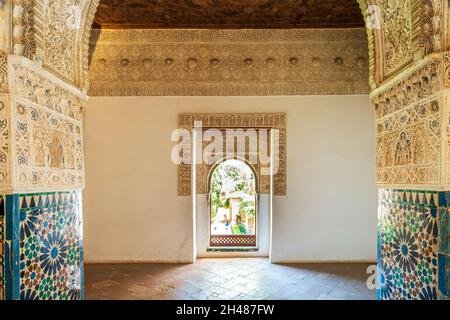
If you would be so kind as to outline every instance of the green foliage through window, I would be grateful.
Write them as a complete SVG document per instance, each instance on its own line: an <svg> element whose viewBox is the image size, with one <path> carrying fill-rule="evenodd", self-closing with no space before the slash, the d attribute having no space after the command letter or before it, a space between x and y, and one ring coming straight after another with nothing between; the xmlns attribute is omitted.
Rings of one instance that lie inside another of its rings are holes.
<svg viewBox="0 0 450 320"><path fill-rule="evenodd" d="M227 160L217 166L214 170L211 177L210 199L211 203L211 224L215 226L213 233L216 229L233 234L254 234L256 215L256 194L255 185L256 187L255 175L249 166L243 162L238 160ZM238 212L234 208L230 208L230 202L239 203ZM219 217L217 216L219 211L226 213Z"/></svg>

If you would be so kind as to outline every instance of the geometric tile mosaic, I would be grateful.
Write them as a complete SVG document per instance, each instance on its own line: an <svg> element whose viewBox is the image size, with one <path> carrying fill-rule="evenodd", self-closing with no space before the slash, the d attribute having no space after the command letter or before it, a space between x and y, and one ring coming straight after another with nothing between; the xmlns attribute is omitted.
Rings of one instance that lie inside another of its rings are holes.
<svg viewBox="0 0 450 320"><path fill-rule="evenodd" d="M379 190L379 196L380 200L379 211L378 240L378 298L382 300L435 300L446 296L447 292L443 288L442 283L447 277L447 269L440 259L440 245L442 233L441 228L449 228L445 220L439 220L443 212L447 213L447 205L444 193L429 191L392 190Z"/></svg>
<svg viewBox="0 0 450 320"><path fill-rule="evenodd" d="M82 236L81 193L76 191L73 192L59 192L19 195L19 245L20 249L19 260L19 275L18 280L20 299L25 300L77 300L82 298L83 269L82 264L83 249L82 244Z"/></svg>
<svg viewBox="0 0 450 320"><path fill-rule="evenodd" d="M442 294L441 299L450 299L450 281L449 277L450 271L450 244L449 237L450 233L449 214L449 210L450 206L444 207L439 210L439 251L438 255L439 273L439 290ZM447 201L450 198L446 197Z"/></svg>

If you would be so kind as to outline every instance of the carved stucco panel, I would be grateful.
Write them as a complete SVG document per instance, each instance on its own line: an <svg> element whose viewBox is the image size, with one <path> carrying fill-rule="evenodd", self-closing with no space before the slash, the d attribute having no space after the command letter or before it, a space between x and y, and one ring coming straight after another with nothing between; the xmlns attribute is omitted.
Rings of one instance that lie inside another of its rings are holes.
<svg viewBox="0 0 450 320"><path fill-rule="evenodd" d="M436 186L440 184L441 147L440 116L440 108L438 100L404 109L397 113L379 120L378 122L380 126L378 140L380 150L382 157L378 159L378 183L385 185L429 185Z"/></svg>
<svg viewBox="0 0 450 320"><path fill-rule="evenodd" d="M10 60L9 68L12 80L10 84L11 96L11 112L10 119L14 134L11 138L12 150L10 158L13 178L11 182L13 189L19 191L70 189L81 189L84 185L84 163L82 133L82 112L86 97L78 90L26 59L16 57Z"/></svg>
<svg viewBox="0 0 450 320"><path fill-rule="evenodd" d="M42 190L48 188L81 188L83 184L83 159L82 148L77 149L77 145L82 146L81 123L68 118L21 99L15 99L14 103L15 111L15 141L14 160L16 181L14 186L19 189L37 189Z"/></svg>
<svg viewBox="0 0 450 320"><path fill-rule="evenodd" d="M269 150L261 150L259 142L256 146L250 146L246 143L244 152L240 154L236 152L239 148L237 139L234 142L233 150L227 151L227 146L224 142L220 155L216 155L221 161L230 158L231 153L233 158L236 158L245 161L255 170L257 180L256 191L260 194L270 194L270 176L263 174L263 170L270 171L270 163L262 163L260 155L265 152L264 156L270 157L271 150L270 149L270 134L267 134L267 139L266 144ZM204 163L196 165L196 188L197 194L206 194L209 189L209 177L214 164L209 164ZM203 153L210 143L210 141L203 140L202 153ZM220 128L220 131L223 137L226 137L226 129ZM248 128L254 130L259 137L259 128ZM254 163L253 159L257 159L257 163ZM207 129L205 128L202 133L203 135ZM281 167L285 167L284 162ZM271 128L263 128L267 130ZM278 184L281 180L277 180ZM284 153L284 150L279 153ZM219 150L215 150L216 153Z"/></svg>
<svg viewBox="0 0 450 320"><path fill-rule="evenodd" d="M82 0L60 0L58 1L47 1L44 8L45 12L44 17L44 62L45 66L52 70L65 79L73 83L75 82L75 70L78 57L77 54L77 31L79 28L76 21L77 17L80 13Z"/></svg>
<svg viewBox="0 0 450 320"><path fill-rule="evenodd" d="M443 72L444 96L443 103L445 106L443 113L443 118L446 122L443 125L443 133L445 140L445 145L444 143L445 151L445 186L446 190L450 190L450 53L446 52L443 56L443 65L444 63Z"/></svg>
<svg viewBox="0 0 450 320"><path fill-rule="evenodd" d="M445 6L442 6L442 2L439 0L422 0L419 7L420 25L420 31L419 46L421 47L423 56L425 56L437 52L441 52L443 47L442 43L443 37L442 38L443 30L443 22L441 18Z"/></svg>
<svg viewBox="0 0 450 320"><path fill-rule="evenodd" d="M99 0L14 0L13 5L12 41L14 54L23 56L42 64L48 70L79 88L87 88L88 45L92 23Z"/></svg>
<svg viewBox="0 0 450 320"><path fill-rule="evenodd" d="M13 18L12 40L13 46L13 54L20 55L34 60L37 50L37 43L42 38L39 27L36 26L36 21L41 21L41 8L39 5L39 1L29 0L18 0L13 2L13 12L12 10Z"/></svg>
<svg viewBox="0 0 450 320"><path fill-rule="evenodd" d="M9 97L5 95L0 94L0 188L5 189L9 187L11 183L11 167L10 158L11 160L10 123Z"/></svg>
<svg viewBox="0 0 450 320"><path fill-rule="evenodd" d="M5 93L9 91L8 88L8 56L6 52L1 52L0 50L0 93Z"/></svg>
<svg viewBox="0 0 450 320"><path fill-rule="evenodd" d="M447 107L443 103L443 63L439 54L422 64L406 71L390 84L373 93L372 98L376 109L377 121L377 183L381 186L389 187L404 186L420 186L437 187L442 185L444 174L442 170L443 162L444 138L442 131L444 111Z"/></svg>
<svg viewBox="0 0 450 320"><path fill-rule="evenodd" d="M411 4L413 0L380 0L379 2L381 9L383 21L384 57L384 73L386 77L390 77L413 61L413 49L412 39L413 35L412 18L412 9Z"/></svg>
<svg viewBox="0 0 450 320"><path fill-rule="evenodd" d="M201 121L204 128L216 128L221 130L230 129L253 129L257 130L262 128L269 129L278 129L280 134L278 143L279 153L279 169L273 178L274 195L282 196L287 194L286 181L286 114L282 113L239 113L219 114L215 113L207 114L197 114L180 114L178 120L178 127L192 130L195 121ZM178 195L183 196L187 196L191 195L192 178L191 165L187 164L182 164L178 166ZM208 164L199 164L196 169L197 171L196 188L198 194L204 194L207 189L207 183L208 175L212 166ZM261 170L271 165L265 164L259 161L254 165L259 175L259 191L265 195L270 192L270 177L266 175L260 175ZM240 156L249 161L251 153L247 146L245 154ZM224 156L226 156L226 146L224 146ZM202 152L207 143L204 142ZM270 143L268 152L271 152ZM233 156L238 156L240 155L234 153ZM235 141L235 151L237 149Z"/></svg>
<svg viewBox="0 0 450 320"><path fill-rule="evenodd" d="M437 53L443 51L443 35L442 30L445 5L439 0L358 0L366 23L369 49L369 77L372 90L382 85L387 80L395 76L413 63L433 53Z"/></svg>
<svg viewBox="0 0 450 320"><path fill-rule="evenodd" d="M444 118L446 122L447 123L443 123L444 148L445 173L445 188L446 190L450 190L450 109L448 104L450 103L450 92L447 88L446 93L446 97L444 101L446 101L446 106L444 114Z"/></svg>

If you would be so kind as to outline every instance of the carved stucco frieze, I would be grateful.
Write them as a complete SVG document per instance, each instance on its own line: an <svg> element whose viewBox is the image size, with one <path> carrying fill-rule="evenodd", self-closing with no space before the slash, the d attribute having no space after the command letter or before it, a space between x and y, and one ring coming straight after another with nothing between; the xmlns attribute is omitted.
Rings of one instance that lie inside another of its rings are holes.
<svg viewBox="0 0 450 320"><path fill-rule="evenodd" d="M51 79L41 74L37 68L30 70L30 66L20 63L10 63L10 69L12 73L11 93L31 101L32 102L45 107L51 110L81 122L83 108L86 98L82 95L73 94L65 85L63 81L59 81L55 78Z"/></svg>
<svg viewBox="0 0 450 320"><path fill-rule="evenodd" d="M377 113L377 118L381 118L389 114L397 111L403 108L420 102L424 100L429 99L441 94L443 78L442 65L443 65L440 54L417 66L405 71L405 72L389 83L372 92L371 96Z"/></svg>
<svg viewBox="0 0 450 320"><path fill-rule="evenodd" d="M240 159L247 162L252 167L256 174L256 192L259 194L270 194L270 176L263 173L263 170L270 171L270 163L265 164L261 162L261 157L257 156L267 150L261 151L258 145L253 153L250 147L246 144L244 152L240 153L233 152L233 154L230 158L230 153L227 154L227 146L224 142L222 151L214 150L217 152L221 152L221 160L232 158ZM196 190L197 194L207 194L210 188L209 183L210 175L216 164L208 164L203 162L202 164L196 164ZM210 143L209 141L203 141L202 152L203 153ZM267 144L269 148L267 156L270 156L270 135L267 135ZM225 138L227 129L220 128L221 133ZM234 144L234 150L238 150L238 143L235 139ZM251 160L252 155L257 157L257 162L253 163ZM254 128L256 134L259 135L259 128ZM207 129L205 127L201 134L205 134ZM184 189L183 185L180 189Z"/></svg>
<svg viewBox="0 0 450 320"><path fill-rule="evenodd" d="M84 183L83 170L83 151L81 123L70 118L62 116L45 108L22 100L14 100L15 125L14 156L15 178L14 185L15 189L36 190L75 188L82 188Z"/></svg>
<svg viewBox="0 0 450 320"><path fill-rule="evenodd" d="M268 95L329 94L360 94L369 92L367 77L368 64L366 35L363 29L333 30L270 30L95 30L91 43L93 53L90 75L90 95L96 96L171 95Z"/></svg>
<svg viewBox="0 0 450 320"><path fill-rule="evenodd" d="M192 130L195 121L201 121L203 128L232 129L253 129L257 130L262 128L279 130L279 138L278 142L279 156L278 155L279 167L278 171L273 178L273 191L275 196L283 196L287 194L286 183L286 113L209 113L194 113L192 114L180 114L178 118L178 127ZM182 164L178 166L178 195L183 196L187 196L191 195L192 174L191 172L192 168L190 164ZM197 167L197 193L201 194L206 192L208 175L212 166L205 164L199 164ZM259 189L261 193L266 194L270 192L270 178L266 175L261 175L259 181ZM258 174L265 165L259 162L255 164ZM243 157L247 158L249 153L247 148Z"/></svg>
<svg viewBox="0 0 450 320"><path fill-rule="evenodd" d="M449 109L447 105L443 114L443 136L444 144L443 142L444 154L443 158L444 166L444 171L445 177L444 186L445 190L450 190L450 107Z"/></svg>

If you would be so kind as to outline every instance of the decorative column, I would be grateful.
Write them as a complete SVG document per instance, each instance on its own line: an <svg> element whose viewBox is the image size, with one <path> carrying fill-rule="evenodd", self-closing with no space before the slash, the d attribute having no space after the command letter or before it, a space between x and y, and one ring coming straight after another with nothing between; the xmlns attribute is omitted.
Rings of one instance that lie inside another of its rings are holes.
<svg viewBox="0 0 450 320"><path fill-rule="evenodd" d="M0 7L0 69L0 299L31 299L54 300L81 299L83 295L83 270L82 191L84 187L84 170L82 130L83 108L87 100L87 48L92 21L98 1L53 1L5 0Z"/></svg>
<svg viewBox="0 0 450 320"><path fill-rule="evenodd" d="M372 88L371 97L375 107L377 121L377 181L379 189L378 223L378 299L422 299L427 300L448 299L448 243L449 177L449 115L450 101L448 97L449 55L445 50L447 30L446 14L449 4L439 1L399 0L395 1L379 0L359 1L368 25L370 59L370 81Z"/></svg>
<svg viewBox="0 0 450 320"><path fill-rule="evenodd" d="M443 250L443 243L447 244L447 221L447 194L445 186L445 156L448 152L446 127L448 115L448 104L446 103L443 76L444 63L442 54L430 56L383 85L372 93L377 116L377 179L379 186L379 201L378 254L380 289L378 294L380 299L434 299L446 296L447 249Z"/></svg>
<svg viewBox="0 0 450 320"><path fill-rule="evenodd" d="M6 267L6 299L79 299L82 295L82 258L83 254L82 233L81 191L84 185L82 130L82 108L86 100L85 94L24 57L8 55L9 94L3 98L5 120L9 120L4 129L3 136L4 149L9 152L8 165L1 174L7 177L4 195L5 203L6 241L5 245Z"/></svg>

